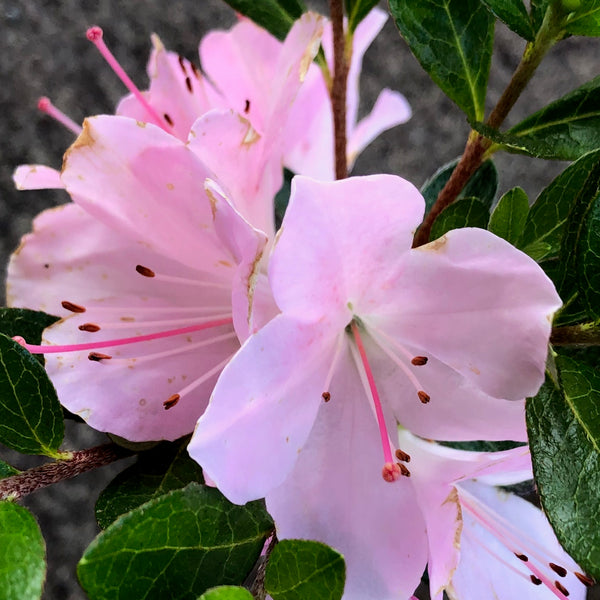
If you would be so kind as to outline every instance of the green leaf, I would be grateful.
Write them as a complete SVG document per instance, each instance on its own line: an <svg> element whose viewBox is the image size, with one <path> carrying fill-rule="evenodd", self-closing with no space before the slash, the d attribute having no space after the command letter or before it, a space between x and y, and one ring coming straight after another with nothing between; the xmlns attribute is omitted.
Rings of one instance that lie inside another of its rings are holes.
<svg viewBox="0 0 600 600"><path fill-rule="evenodd" d="M350 32L354 32L357 26L378 3L378 0L345 0L346 10L348 17L348 28Z"/></svg>
<svg viewBox="0 0 600 600"><path fill-rule="evenodd" d="M103 490L96 503L96 518L101 528L106 528L120 516L150 500L173 490L180 489L193 482L203 483L203 472L199 464L188 456L187 449L188 439L179 444L164 442L149 451L140 454L136 463L122 472Z"/></svg>
<svg viewBox="0 0 600 600"><path fill-rule="evenodd" d="M315 541L299 540L281 540L272 552L266 569L265 586L266 592L276 600L338 600L342 598L345 581L345 563L342 555L324 544Z"/></svg>
<svg viewBox="0 0 600 600"><path fill-rule="evenodd" d="M527 195L523 189L518 186L504 193L491 215L488 226L488 230L514 245L516 245L523 231L529 210L529 204Z"/></svg>
<svg viewBox="0 0 600 600"><path fill-rule="evenodd" d="M285 39L295 20L306 10L303 4L300 0L225 0L225 2L235 10L245 16L249 18L257 24L265 29L281 40Z"/></svg>
<svg viewBox="0 0 600 600"><path fill-rule="evenodd" d="M529 41L535 40L535 32L527 10L522 0L482 0L497 18L504 22L510 29L522 37Z"/></svg>
<svg viewBox="0 0 600 600"><path fill-rule="evenodd" d="M596 196L582 228L582 234L577 247L578 279L578 287L588 313L596 319L600 319L600 198Z"/></svg>
<svg viewBox="0 0 600 600"><path fill-rule="evenodd" d="M253 600L252 594L244 588L236 586L220 586L211 589L204 593L198 600Z"/></svg>
<svg viewBox="0 0 600 600"><path fill-rule="evenodd" d="M479 0L389 0L390 10L402 35L406 40L417 59L439 87L472 119L482 121L484 114L484 104L492 52L495 19Z"/></svg>
<svg viewBox="0 0 600 600"><path fill-rule="evenodd" d="M466 227L478 227L484 229L486 228L490 217L488 208L477 198L463 198L446 207L440 214L434 222L431 230L430 241L437 239L452 229L456 229Z"/></svg>
<svg viewBox="0 0 600 600"><path fill-rule="evenodd" d="M576 160L584 154L600 147L600 76L588 82L528 117L505 133L501 133L481 123L472 123L473 127L482 134L509 151L545 159Z"/></svg>
<svg viewBox="0 0 600 600"><path fill-rule="evenodd" d="M0 461L0 479L3 479L15 475L19 474L19 471L4 461Z"/></svg>
<svg viewBox="0 0 600 600"><path fill-rule="evenodd" d="M46 568L45 561L45 546L43 538L36 521L32 514L26 509L11 502L0 502L0 600L37 600L41 597Z"/></svg>
<svg viewBox="0 0 600 600"><path fill-rule="evenodd" d="M527 423L535 477L543 508L560 542L587 573L596 578L600 577L600 529L592 524L597 523L600 507L600 376L593 367L559 355L557 361L563 390L558 390L548 380L536 397L527 401Z"/></svg>
<svg viewBox="0 0 600 600"><path fill-rule="evenodd" d="M569 2L565 0L564 4L575 6L579 3L579 7L567 17L565 30L570 34L584 36L600 36L600 0L587 0L583 2L573 2L573 0Z"/></svg>
<svg viewBox="0 0 600 600"><path fill-rule="evenodd" d="M551 182L549 186L543 190L531 208L518 247L539 261L540 260L558 256L564 235L569 214L573 205L582 191L582 187L584 183L595 169L600 156L600 151L595 151L584 156L570 166Z"/></svg>
<svg viewBox="0 0 600 600"><path fill-rule="evenodd" d="M498 186L498 176L496 168L494 164L491 160L486 160L471 177L460 193L457 198L472 197L478 199L490 209L494 200ZM422 186L421 192L425 199L426 205L426 214L430 210L442 189L449 179L459 160L458 158L443 166L429 179Z"/></svg>
<svg viewBox="0 0 600 600"><path fill-rule="evenodd" d="M90 600L117 600L129 598L194 600L208 589L220 585L238 585L242 583L258 558L267 537L272 531L273 523L260 502L252 502L242 506L230 504L217 489L191 483L186 488L169 492L146 503L119 518L97 537L87 549L78 566L79 579Z"/></svg>
<svg viewBox="0 0 600 600"><path fill-rule="evenodd" d="M0 443L24 454L43 454L53 457L59 456L58 449L64 437L64 424L62 410L55 391L42 365L25 349L16 342L0 333Z"/></svg>
<svg viewBox="0 0 600 600"><path fill-rule="evenodd" d="M531 10L531 19L536 33L540 28L544 19L544 17L550 5L552 0L530 0Z"/></svg>

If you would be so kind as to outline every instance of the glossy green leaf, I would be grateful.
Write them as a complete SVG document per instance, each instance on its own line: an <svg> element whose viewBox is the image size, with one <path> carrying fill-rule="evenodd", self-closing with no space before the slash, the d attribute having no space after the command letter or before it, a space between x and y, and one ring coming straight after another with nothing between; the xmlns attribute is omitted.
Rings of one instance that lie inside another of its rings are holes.
<svg viewBox="0 0 600 600"><path fill-rule="evenodd" d="M535 37L535 32L526 8L522 0L482 0L497 18L504 22L510 29L522 37L529 41L533 41Z"/></svg>
<svg viewBox="0 0 600 600"><path fill-rule="evenodd" d="M533 114L506 132L501 133L481 123L473 123L473 127L506 150L546 159L575 160L590 151L600 148L600 77L597 77Z"/></svg>
<svg viewBox="0 0 600 600"><path fill-rule="evenodd" d="M78 566L79 579L90 600L119 600L129 598L194 600L208 589L220 585L240 585L253 567L273 526L271 519L260 501L241 506L230 504L217 489L193 483L183 489L175 490L151 500L119 518L100 534L88 548Z"/></svg>
<svg viewBox="0 0 600 600"><path fill-rule="evenodd" d="M345 582L345 563L342 555L324 544L315 541L299 540L283 540L276 545L267 564L265 580L265 588L268 594L275 600L338 600L342 598Z"/></svg>
<svg viewBox="0 0 600 600"><path fill-rule="evenodd" d="M458 195L457 199L468 197L477 198L486 206L490 209L495 198L498 186L498 174L495 165L491 160L486 160L471 177L463 189ZM426 214L430 210L442 189L451 176L452 172L458 163L458 158L443 166L430 178L423 184L421 191L426 203Z"/></svg>
<svg viewBox="0 0 600 600"><path fill-rule="evenodd" d="M529 210L529 204L527 195L523 189L519 187L515 187L504 194L499 201L491 215L489 220L488 229L493 233L515 245L520 238L523 231Z"/></svg>
<svg viewBox="0 0 600 600"><path fill-rule="evenodd" d="M4 461L0 461L0 479L16 475L21 471L19 471Z"/></svg>
<svg viewBox="0 0 600 600"><path fill-rule="evenodd" d="M187 452L187 441L182 443L171 443L165 442L146 452L140 454L136 463L123 471L103 490L96 503L96 516L99 526L104 529L120 516L150 500L173 490L180 489L193 482L202 483L204 480L202 470L198 463L190 458Z"/></svg>
<svg viewBox="0 0 600 600"><path fill-rule="evenodd" d="M600 36L600 0L588 0L577 2L573 0L565 0L564 4L570 7L577 8L567 17L565 31L570 34L584 36Z"/></svg>
<svg viewBox="0 0 600 600"><path fill-rule="evenodd" d="M442 90L473 120L483 120L485 98L492 52L495 18L479 0L389 0L389 6L400 32L423 67Z"/></svg>
<svg viewBox="0 0 600 600"><path fill-rule="evenodd" d="M253 600L252 594L244 588L237 586L218 586L220 587L213 588L204 593L198 600Z"/></svg>
<svg viewBox="0 0 600 600"><path fill-rule="evenodd" d="M545 15L552 0L530 0L531 12L531 18L534 28L536 32L540 29Z"/></svg>
<svg viewBox="0 0 600 600"><path fill-rule="evenodd" d="M577 249L578 283L579 290L586 307L588 313L596 319L600 319L600 198L596 196L583 226Z"/></svg>
<svg viewBox="0 0 600 600"><path fill-rule="evenodd" d="M600 577L600 529L594 525L598 520L600 507L600 374L590 365L564 357L557 357L562 390L556 389L551 382L547 382L536 397L527 401L527 423L535 477L542 504L560 542L586 572L596 578Z"/></svg>
<svg viewBox="0 0 600 600"><path fill-rule="evenodd" d="M353 32L357 26L378 3L378 0L345 0L346 10L348 21L348 29Z"/></svg>
<svg viewBox="0 0 600 600"><path fill-rule="evenodd" d="M585 182L596 169L596 165L600 158L600 150L586 155L571 165L556 178L541 193L531 208L518 246L535 259L540 260L558 256L560 250L570 211L580 195Z"/></svg>
<svg viewBox="0 0 600 600"><path fill-rule="evenodd" d="M37 600L41 598L46 569L45 560L45 545L41 532L33 515L25 508L11 502L0 502L0 600Z"/></svg>
<svg viewBox="0 0 600 600"><path fill-rule="evenodd" d="M26 350L10 338L0 334L0 443L25 454L43 454L55 457L64 435L64 424L62 410L55 391L42 365Z"/></svg>
<svg viewBox="0 0 600 600"><path fill-rule="evenodd" d="M455 202L444 209L433 223L430 236L430 241L438 239L450 230L466 227L477 227L486 229L490 216L488 208L480 201L476 198L463 198Z"/></svg>
<svg viewBox="0 0 600 600"><path fill-rule="evenodd" d="M304 6L300 0L225 0L226 3L239 13L247 17L271 33L280 40L284 39L291 28L294 22L305 10Z"/></svg>

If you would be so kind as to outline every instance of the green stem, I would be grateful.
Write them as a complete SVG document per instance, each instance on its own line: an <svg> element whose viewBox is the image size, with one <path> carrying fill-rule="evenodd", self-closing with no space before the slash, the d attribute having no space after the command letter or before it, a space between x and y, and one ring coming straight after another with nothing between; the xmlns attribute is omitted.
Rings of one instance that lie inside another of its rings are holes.
<svg viewBox="0 0 600 600"><path fill-rule="evenodd" d="M29 469L19 474L0 480L0 500L16 500L47 486L72 478L85 472L111 463L131 455L132 452L113 443L109 443L88 449L72 452L67 459L60 460Z"/></svg>
<svg viewBox="0 0 600 600"><path fill-rule="evenodd" d="M528 42L520 62L512 76L511 80L485 123L496 129L502 124L528 83L546 54L550 49L563 35L562 27L564 23L564 15L560 13L551 5L548 10L534 42ZM425 244L429 241L432 225L441 212L456 200L459 194L471 177L482 163L487 151L492 145L491 141L475 131L471 130L462 156L446 184L439 194L435 202L415 236L413 247Z"/></svg>

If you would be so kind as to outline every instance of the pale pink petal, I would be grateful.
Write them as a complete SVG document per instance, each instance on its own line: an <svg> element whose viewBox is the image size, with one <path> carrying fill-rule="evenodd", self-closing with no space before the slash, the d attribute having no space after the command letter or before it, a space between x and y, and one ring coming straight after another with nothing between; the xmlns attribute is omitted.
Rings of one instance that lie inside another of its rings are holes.
<svg viewBox="0 0 600 600"><path fill-rule="evenodd" d="M250 122L232 111L211 111L194 123L190 133L189 147L203 164L214 173L214 177L236 208L252 226L263 231L271 240L275 233L274 216L274 198L283 181L281 159L271 157L265 142L252 126Z"/></svg>
<svg viewBox="0 0 600 600"><path fill-rule="evenodd" d="M104 223L120 232L131 240L192 267L202 264L207 271L221 272L225 267L220 262L229 258L214 230L211 207L203 187L204 181L210 174L196 156L184 143L155 126L123 117L102 116L86 119L83 132L66 154L62 178L74 201Z"/></svg>
<svg viewBox="0 0 600 600"><path fill-rule="evenodd" d="M209 319L216 313L227 315L231 310L231 288L211 279L211 275L187 267L129 241L105 226L73 203L43 212L34 222L34 232L24 237L20 248L11 259L8 272L8 300L11 305L43 310L62 317L62 321L45 332L46 343L69 344L95 342L147 334ZM210 330L125 346L104 348L98 351L114 358L100 362L88 360L89 351L46 354L46 366L63 404L86 419L96 429L112 432L132 440L174 439L189 432L206 405L218 371L187 394L171 409L165 411L164 402L233 354L239 346L231 324ZM138 264L151 266L158 272L178 279L182 282L144 277L135 271ZM65 300L86 309L84 313L74 314L60 305ZM77 326L92 323L101 327L97 332L81 331ZM181 325L165 323L182 320ZM199 346L210 339L214 343Z"/></svg>
<svg viewBox="0 0 600 600"><path fill-rule="evenodd" d="M387 175L365 176L330 182L320 182L304 177L294 177L290 201L279 238L270 263L270 278L275 299L282 311L299 315L302 319L316 319L331 312L344 328L355 314L362 315L376 309L379 297L386 289L390 278L397 277L398 259L408 252L414 230L422 218L424 207L423 198L412 184L398 177Z"/></svg>
<svg viewBox="0 0 600 600"><path fill-rule="evenodd" d="M543 381L548 338L553 314L562 304L551 281L534 261L505 241L482 229L467 229L450 231L440 239L411 251L403 262L401 276L390 282L388 299L382 301L372 319L372 323L401 343L414 345L443 362L489 395L514 400L534 395Z"/></svg>
<svg viewBox="0 0 600 600"><path fill-rule="evenodd" d="M13 175L13 180L17 189L22 190L55 189L62 189L65 187L60 178L60 172L53 168L42 165L20 165L15 171Z"/></svg>
<svg viewBox="0 0 600 600"><path fill-rule="evenodd" d="M314 422L321 401L327 374L333 358L336 332L322 322L317 326L302 323L281 314L247 340L238 353L225 369L216 386L208 409L198 423L189 448L190 455L201 464L220 489L232 502L241 503L262 497L286 479L303 447Z"/></svg>
<svg viewBox="0 0 600 600"><path fill-rule="evenodd" d="M371 317L365 318L359 313L372 337L366 340L369 354L381 393L391 407L395 416L402 425L416 434L427 438L441 440L504 440L527 441L524 400L510 402L490 396L484 392L473 382L452 369L424 350L407 345L403 345L404 355L399 348L378 332L370 331ZM428 355L427 365L415 366L411 363L411 357ZM424 391L431 399L424 405L418 397L418 391ZM397 367L399 362L411 373L417 384L410 380L402 368ZM394 355L398 362L393 360L388 352Z"/></svg>
<svg viewBox="0 0 600 600"><path fill-rule="evenodd" d="M569 599L584 600L587 589L574 576L573 571L581 571L570 557L562 550L548 522L542 512L531 504L517 496L477 482L466 482L458 487L459 495L467 500L475 499L485 505L490 517L494 514L509 525L515 536L515 543L520 542L521 546L507 547L503 540L486 529L468 511L463 510L464 524L461 546L461 560L450 587L447 591L452 600L469 600L473 598L499 598L503 599L524 598L535 600L554 600L565 597L555 593L545 585L534 585L531 580L532 571L530 565L542 569L552 587L553 581L559 581L569 592ZM563 579L549 568L547 560L562 566L569 571ZM514 552L525 554L529 559L526 563L516 558ZM490 521L493 527L499 526L494 521ZM536 560L541 557L543 562Z"/></svg>
<svg viewBox="0 0 600 600"><path fill-rule="evenodd" d="M344 600L389 600L409 597L418 585L425 566L427 553L425 526L410 479L403 477L392 483L384 482L381 473L383 462L377 424L366 399L355 367L346 348L340 364L340 375L333 378L331 389L331 400L321 405L312 431L298 458L295 466L284 483L266 496L267 507L275 522L279 539L286 538L314 539L332 546L344 555L347 571Z"/></svg>
<svg viewBox="0 0 600 600"><path fill-rule="evenodd" d="M356 158L362 151L369 144L380 134L390 128L406 122L410 119L412 112L407 100L402 94L384 88L380 94L370 114L363 118L349 134L347 153L349 169L351 168Z"/></svg>
<svg viewBox="0 0 600 600"><path fill-rule="evenodd" d="M210 180L206 180L205 187L214 210L214 223L217 234L232 255L235 262L230 264L236 273L233 279L232 303L234 324L239 338L242 342L246 339L253 329L253 302L256 283L259 273L261 258L268 240L265 234L254 228L236 211L217 184Z"/></svg>
<svg viewBox="0 0 600 600"><path fill-rule="evenodd" d="M406 429L400 428L398 439L399 447L410 455L411 459L408 465L420 508L425 518L429 543L428 571L432 598L440 600L444 589L449 583L458 564L462 526L462 512L455 485L458 481L491 473L510 473L513 480L522 481L530 476L531 466L529 452L527 447L501 452L472 452L453 449L417 438Z"/></svg>
<svg viewBox="0 0 600 600"><path fill-rule="evenodd" d="M197 118L214 107L215 92L201 74L198 69L194 69L189 61L173 52L168 52L155 34L152 39L153 47L147 69L150 80L150 88L145 94L145 98L160 116L165 118L166 130L185 142L192 125ZM116 115L121 115L144 121L153 121L147 111L133 95L128 95L120 101L116 111Z"/></svg>

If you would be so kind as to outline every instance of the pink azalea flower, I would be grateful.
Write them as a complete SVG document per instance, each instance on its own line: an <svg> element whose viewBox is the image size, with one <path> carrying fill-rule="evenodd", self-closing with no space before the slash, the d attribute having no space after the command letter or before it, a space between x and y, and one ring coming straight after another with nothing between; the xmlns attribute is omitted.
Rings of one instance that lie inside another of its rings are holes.
<svg viewBox="0 0 600 600"><path fill-rule="evenodd" d="M8 298L11 305L40 309L66 317L45 332L43 347L27 346L31 351L47 354L46 366L63 404L96 428L134 440L173 439L190 432L206 405L217 375L251 330L270 318L273 307L265 275L260 272L260 260L274 232L273 198L281 183L281 151L275 146L271 154L268 140L259 135L248 120L230 110L210 110L193 124L184 143L155 117L156 125L121 116L88 118L78 139L66 153L62 174L38 167L21 167L16 174L16 182L27 189L44 185L64 186L76 204L42 214L9 265ZM282 95L294 96L317 49L322 26L320 18L308 13L294 25L280 52ZM274 100L273 111L280 116L290 100Z"/></svg>
<svg viewBox="0 0 600 600"><path fill-rule="evenodd" d="M534 261L491 233L477 229L459 229L426 246L410 250L412 237L424 213L424 199L411 184L395 176L381 175L326 183L295 177L290 204L269 265L269 279L280 314L250 338L223 371L204 416L199 420L189 451L230 500L241 503L263 496L284 538L296 521L307 526L293 535L322 540L343 551L348 565L347 598L410 598L427 560L426 522L403 463L395 460L396 421L418 436L449 440L494 439L526 440L523 397L535 394L543 379L551 316L561 303L552 284Z"/></svg>

